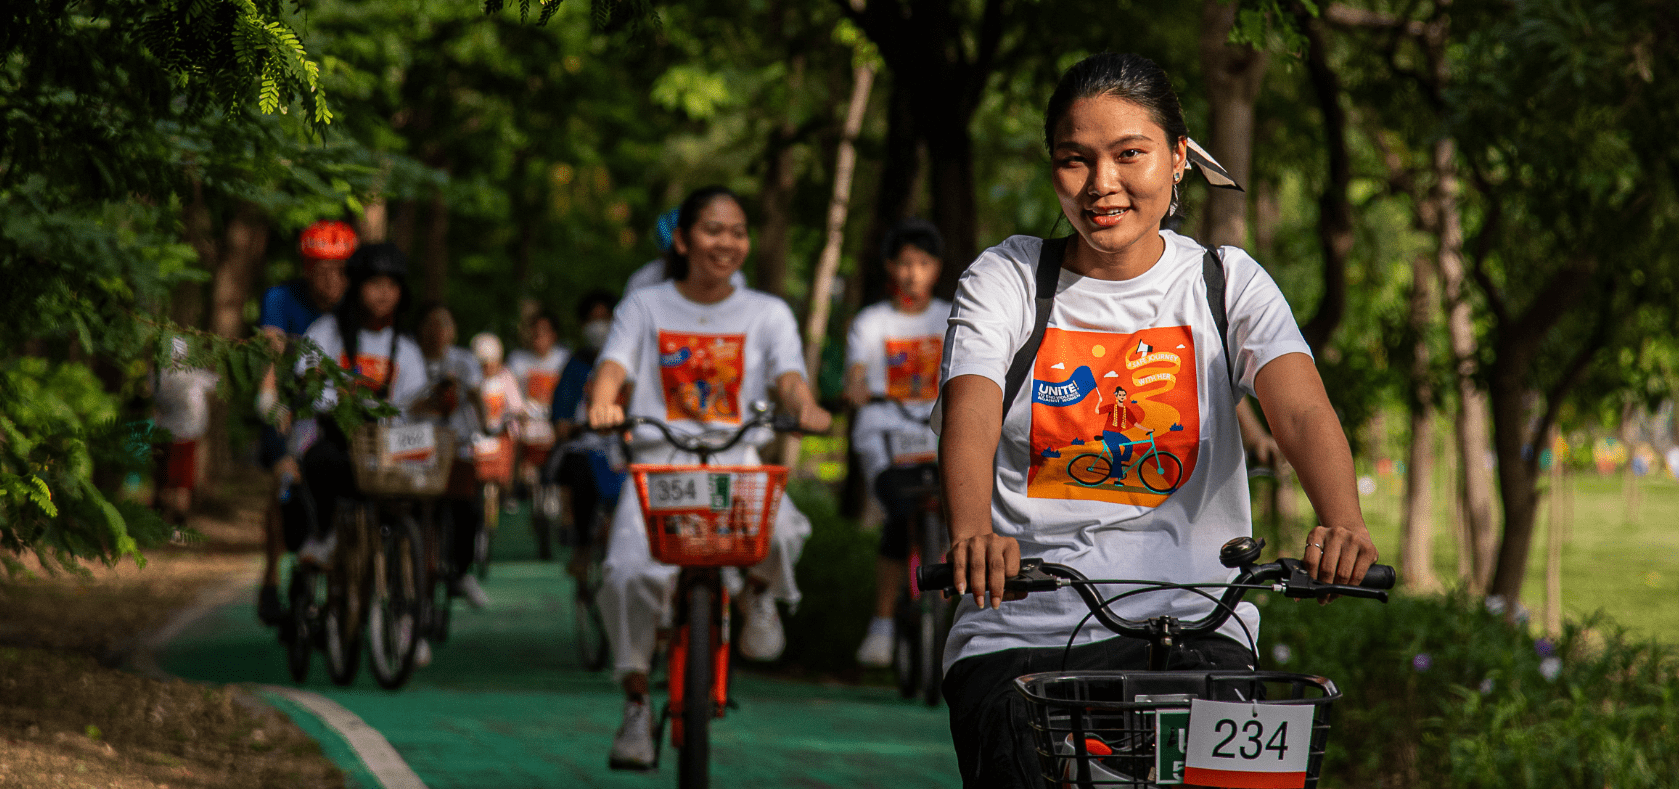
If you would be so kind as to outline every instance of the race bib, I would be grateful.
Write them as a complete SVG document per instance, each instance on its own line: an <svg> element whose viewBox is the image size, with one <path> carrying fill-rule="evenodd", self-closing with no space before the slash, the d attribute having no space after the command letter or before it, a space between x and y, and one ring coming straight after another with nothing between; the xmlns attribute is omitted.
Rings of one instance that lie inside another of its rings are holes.
<svg viewBox="0 0 1679 789"><path fill-rule="evenodd" d="M892 465L903 466L934 462L937 458L937 436L930 429L910 429L894 431L888 434L888 445L891 453Z"/></svg>
<svg viewBox="0 0 1679 789"><path fill-rule="evenodd" d="M436 440L434 426L428 423L386 428L384 432L384 455L389 462L428 464L435 458Z"/></svg>
<svg viewBox="0 0 1679 789"><path fill-rule="evenodd" d="M668 472L650 472L646 476L648 514L690 513L698 511L719 512L729 510L732 505L731 474L699 470Z"/></svg>
<svg viewBox="0 0 1679 789"><path fill-rule="evenodd" d="M1182 781L1193 784L1241 789L1296 789L1305 786L1308 765L1314 707L1307 705L1216 702L1197 699L1192 701L1189 715L1187 749Z"/></svg>

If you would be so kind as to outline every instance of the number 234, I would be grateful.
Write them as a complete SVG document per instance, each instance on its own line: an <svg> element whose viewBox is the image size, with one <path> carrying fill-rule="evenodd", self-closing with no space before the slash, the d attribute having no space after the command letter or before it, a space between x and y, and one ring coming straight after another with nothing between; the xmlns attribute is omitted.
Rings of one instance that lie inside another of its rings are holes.
<svg viewBox="0 0 1679 789"><path fill-rule="evenodd" d="M1214 733L1229 732L1212 750L1211 755L1220 758L1254 760L1260 758L1267 751L1275 751L1277 760L1283 759L1288 749L1288 723L1283 721L1267 739L1264 724L1257 720L1250 720L1240 725L1230 718L1223 718L1214 723ZM1226 750L1240 735L1245 735L1236 752Z"/></svg>

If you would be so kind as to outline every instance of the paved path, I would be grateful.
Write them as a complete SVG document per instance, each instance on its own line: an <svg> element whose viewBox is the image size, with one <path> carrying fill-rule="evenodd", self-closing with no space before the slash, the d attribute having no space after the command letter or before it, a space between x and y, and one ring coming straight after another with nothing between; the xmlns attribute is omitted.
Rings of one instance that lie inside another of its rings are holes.
<svg viewBox="0 0 1679 789"><path fill-rule="evenodd" d="M511 789L547 787L666 787L675 785L675 754L667 749L665 765L654 773L625 773L606 770L606 752L621 712L621 697L607 674L582 671L569 637L570 601L561 582L561 564L533 562L523 518L509 517L496 543L497 561L485 586L493 601L483 612L457 603L451 640L435 649L435 660L398 693L379 690L364 667L356 682L346 689L331 685L318 656L304 688L330 698L379 730L430 789ZM715 787L957 787L945 712L900 700L892 689L818 686L740 672L736 684L740 706L712 729ZM203 681L290 685L279 644L254 618L252 594L218 609L183 632L159 655L163 670L184 678ZM272 695L268 698L299 721L360 786L378 787L349 747L299 706Z"/></svg>

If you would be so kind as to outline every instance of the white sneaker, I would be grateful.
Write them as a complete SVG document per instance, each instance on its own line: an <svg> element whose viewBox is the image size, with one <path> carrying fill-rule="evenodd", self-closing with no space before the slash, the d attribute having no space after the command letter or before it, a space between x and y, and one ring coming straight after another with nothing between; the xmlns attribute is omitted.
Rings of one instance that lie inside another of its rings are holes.
<svg viewBox="0 0 1679 789"><path fill-rule="evenodd" d="M756 661L773 661L780 657L786 646L785 636L774 598L766 592L756 591L749 585L739 597L743 623L740 634L740 652L743 657Z"/></svg>
<svg viewBox="0 0 1679 789"><path fill-rule="evenodd" d="M453 586L453 593L465 599L474 609L481 609L487 606L489 602L489 598L478 582L477 577L469 573L456 580Z"/></svg>
<svg viewBox="0 0 1679 789"><path fill-rule="evenodd" d="M894 629L892 619L876 617L871 620L868 634L856 653L856 660L860 665L870 668L884 668L890 666L892 662L894 646Z"/></svg>
<svg viewBox="0 0 1679 789"><path fill-rule="evenodd" d="M649 703L645 701L628 700L625 705L622 725L615 736L609 756L609 769L648 770L655 766L655 752L652 731L652 715Z"/></svg>
<svg viewBox="0 0 1679 789"><path fill-rule="evenodd" d="M422 667L429 666L432 661L432 653L428 639L421 638L416 645L414 663L416 667Z"/></svg>
<svg viewBox="0 0 1679 789"><path fill-rule="evenodd" d="M332 558L336 548L336 532L332 531L326 534L324 538L311 536L298 548L297 555L299 559L323 568L331 565Z"/></svg>

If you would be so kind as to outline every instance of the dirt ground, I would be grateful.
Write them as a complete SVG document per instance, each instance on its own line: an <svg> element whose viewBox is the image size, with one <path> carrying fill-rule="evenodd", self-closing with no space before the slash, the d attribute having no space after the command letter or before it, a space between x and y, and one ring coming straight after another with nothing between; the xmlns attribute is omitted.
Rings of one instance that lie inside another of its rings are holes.
<svg viewBox="0 0 1679 789"><path fill-rule="evenodd" d="M206 538L200 543L148 550L146 567L88 565L92 579L37 571L32 579L0 577L0 787L115 787L121 789L253 787L344 787L344 778L315 743L285 717L234 688L151 679L119 670L144 634L164 624L172 613L194 602L204 591L241 575L254 578L261 564L263 482L255 476L226 483L220 496L202 502L189 524Z"/></svg>

